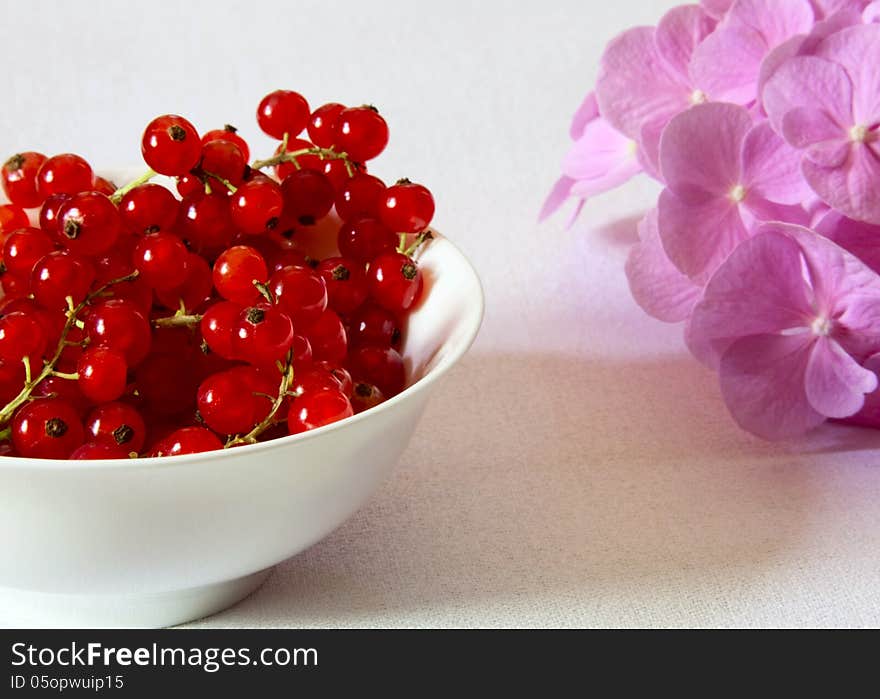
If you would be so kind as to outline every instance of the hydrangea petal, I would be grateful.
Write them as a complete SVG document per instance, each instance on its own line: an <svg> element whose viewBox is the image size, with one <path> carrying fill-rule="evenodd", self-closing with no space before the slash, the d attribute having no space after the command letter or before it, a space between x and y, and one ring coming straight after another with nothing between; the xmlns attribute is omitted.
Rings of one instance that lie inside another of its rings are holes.
<svg viewBox="0 0 880 699"><path fill-rule="evenodd" d="M679 74L683 81L687 81L689 63L696 47L714 30L716 23L704 9L697 5L683 5L672 9L663 16L656 29L655 42L658 50L669 66Z"/></svg>
<svg viewBox="0 0 880 699"><path fill-rule="evenodd" d="M741 244L729 257L708 283L702 298L693 311L686 338L690 349L698 359L709 366L716 367L727 348L740 337L768 333L778 333L784 330L803 326L812 313L810 289L802 273L803 253L797 242L781 231L769 230Z"/></svg>
<svg viewBox="0 0 880 699"><path fill-rule="evenodd" d="M687 106L691 91L661 56L654 42L655 29L648 27L637 27L621 34L609 44L602 58L596 89L596 94L601 114L617 129L631 138L639 138L642 124L659 117L670 118Z"/></svg>
<svg viewBox="0 0 880 699"><path fill-rule="evenodd" d="M593 180L601 178L627 161L637 165L635 143L612 127L609 123L600 117L592 120L586 125L582 135L573 145L563 159L562 168L563 174L576 180Z"/></svg>
<svg viewBox="0 0 880 699"><path fill-rule="evenodd" d="M564 176L557 180L546 199L538 216L538 221L542 222L558 211L569 197L571 193L571 188L574 183L574 179Z"/></svg>
<svg viewBox="0 0 880 699"><path fill-rule="evenodd" d="M836 211L830 210L822 216L815 226L816 232L828 238L855 256L874 271L880 273L880 230L880 226L876 226L851 219Z"/></svg>
<svg viewBox="0 0 880 699"><path fill-rule="evenodd" d="M870 0L811 0L816 14L817 18L825 18L836 13L847 12L861 12L868 4Z"/></svg>
<svg viewBox="0 0 880 699"><path fill-rule="evenodd" d="M767 52L767 47L759 34L748 27L732 26L722 26L710 36L695 50L690 70L691 80L713 99L746 105L754 101L757 93L757 81L762 60Z"/></svg>
<svg viewBox="0 0 880 699"><path fill-rule="evenodd" d="M852 114L855 120L845 126L849 127L855 124L872 125L880 121L880 25L871 24L857 26L845 29L826 38L816 50L816 55L834 62L842 67L851 79L854 87L852 101Z"/></svg>
<svg viewBox="0 0 880 699"><path fill-rule="evenodd" d="M812 6L808 0L736 0L727 17L729 24L749 27L761 35L770 50L793 36L808 33L813 27L816 17Z"/></svg>
<svg viewBox="0 0 880 699"><path fill-rule="evenodd" d="M775 133L768 122L762 122L751 129L746 136L742 146L742 182L747 191L773 202L793 205L802 202L809 194L810 190L803 177L800 167L801 155Z"/></svg>
<svg viewBox="0 0 880 699"><path fill-rule="evenodd" d="M701 5L714 19L722 19L730 9L731 6L734 0L700 0Z"/></svg>
<svg viewBox="0 0 880 699"><path fill-rule="evenodd" d="M856 425L874 428L880 428L880 389L879 389L866 396L863 407L856 415L846 418L843 422ZM866 369L874 372L875 374L880 373L880 354L875 354L867 359L863 365Z"/></svg>
<svg viewBox="0 0 880 699"><path fill-rule="evenodd" d="M828 337L820 337L814 342L807 365L805 377L805 386L807 398L813 409L830 418L844 418L859 412L864 405L865 395L876 390L878 384L876 375L858 364L836 341Z"/></svg>
<svg viewBox="0 0 880 699"><path fill-rule="evenodd" d="M815 164L830 168L839 167L845 162L849 153L849 143L844 139L841 127L824 111L808 107L798 107L785 114L782 121L782 131L786 140L796 148L806 149L806 156Z"/></svg>
<svg viewBox="0 0 880 699"><path fill-rule="evenodd" d="M806 395L805 376L811 348L808 336L786 336L762 334L739 338L728 348L721 360L719 375L723 399L734 420L744 429L764 439L775 440L798 436L821 424L826 418L812 407Z"/></svg>
<svg viewBox="0 0 880 699"><path fill-rule="evenodd" d="M752 120L746 109L734 105L721 103L708 103L693 107L672 120L663 133L660 144L660 170L668 188L684 201L697 201L709 194L726 196L732 187L740 183L741 173L741 148L747 134L752 126Z"/></svg>
<svg viewBox="0 0 880 699"><path fill-rule="evenodd" d="M852 144L845 164L837 168L824 168L808 160L803 161L803 172L807 181L816 193L828 204L851 218L873 224L880 224L880 159L872 149L864 144Z"/></svg>
<svg viewBox="0 0 880 699"><path fill-rule="evenodd" d="M640 241L630 252L626 265L626 272L631 292L636 302L650 315L665 322L675 323L687 319L701 292L701 288L692 282L677 270L667 257L660 241L657 223L658 211L654 209L639 223L639 233Z"/></svg>
<svg viewBox="0 0 880 699"><path fill-rule="evenodd" d="M844 68L827 60L811 56L799 56L791 59L779 68L766 85L763 93L764 107L773 126L777 133L783 134L782 120L786 114L797 107L805 107L824 111L828 117L843 129L848 129L852 123L852 83Z"/></svg>
<svg viewBox="0 0 880 699"><path fill-rule="evenodd" d="M862 16L863 22L867 24L880 22L880 2L871 2L865 9Z"/></svg>
<svg viewBox="0 0 880 699"><path fill-rule="evenodd" d="M704 283L738 245L750 236L742 220L737 205L730 199L710 198L701 203L690 203L681 199L666 188L660 195L658 206L659 214L658 220L662 243L668 257L679 270L698 283Z"/></svg>
<svg viewBox="0 0 880 699"><path fill-rule="evenodd" d="M598 104L594 92L590 92L586 96L583 101L574 114L570 127L570 135L573 140L577 141L583 135L585 127L592 121L600 116Z"/></svg>

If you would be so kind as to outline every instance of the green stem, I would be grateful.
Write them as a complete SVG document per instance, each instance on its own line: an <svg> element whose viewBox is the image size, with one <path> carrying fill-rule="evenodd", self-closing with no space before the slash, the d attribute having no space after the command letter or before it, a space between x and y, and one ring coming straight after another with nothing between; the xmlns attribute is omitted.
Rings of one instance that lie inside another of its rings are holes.
<svg viewBox="0 0 880 699"><path fill-rule="evenodd" d="M124 196L133 189L148 182L158 174L150 168L142 176L127 184L117 189L110 197L111 201L118 205Z"/></svg>
<svg viewBox="0 0 880 699"><path fill-rule="evenodd" d="M299 170L298 158L303 156L314 155L318 157L322 160L343 160L349 177L353 176L355 172L355 166L346 153L342 152L338 152L330 148L311 147L289 152L284 150L278 154L268 159L255 161L250 168L257 170L287 162L292 162ZM287 143L283 143L285 149Z"/></svg>
<svg viewBox="0 0 880 699"><path fill-rule="evenodd" d="M237 187L230 182L226 179L218 175L208 171L202 171L206 179L205 183L206 187L210 187L209 183L207 182L207 178L212 178L218 181L226 187L233 194L237 191Z"/></svg>
<svg viewBox="0 0 880 699"><path fill-rule="evenodd" d="M260 435L275 424L275 417L288 394L294 377L294 370L291 356L289 353L282 374L282 378L279 387L277 396L273 398L273 403L269 413L264 420L257 425L247 434L233 437L225 444L224 448L228 448L245 444L253 444L257 442Z"/></svg>
<svg viewBox="0 0 880 699"><path fill-rule="evenodd" d="M155 319L152 321L155 328L168 327L193 327L201 322L203 316L196 314L191 315L178 312L173 316Z"/></svg>

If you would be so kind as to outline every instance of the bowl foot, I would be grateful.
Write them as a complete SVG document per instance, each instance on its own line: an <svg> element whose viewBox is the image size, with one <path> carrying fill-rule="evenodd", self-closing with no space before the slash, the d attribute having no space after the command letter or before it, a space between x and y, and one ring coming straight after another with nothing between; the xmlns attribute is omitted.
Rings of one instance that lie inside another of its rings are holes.
<svg viewBox="0 0 880 699"><path fill-rule="evenodd" d="M212 615L235 604L254 592L270 575L272 567L262 571L236 579L198 587L159 593L153 593L99 596L34 592L0 587L0 626L7 628L157 628L175 625Z"/></svg>

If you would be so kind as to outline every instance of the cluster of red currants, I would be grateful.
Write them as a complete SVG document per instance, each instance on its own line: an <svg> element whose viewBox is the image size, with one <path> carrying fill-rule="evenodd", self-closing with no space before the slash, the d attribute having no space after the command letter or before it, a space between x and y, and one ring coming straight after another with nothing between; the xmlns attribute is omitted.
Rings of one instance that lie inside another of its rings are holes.
<svg viewBox="0 0 880 699"><path fill-rule="evenodd" d="M407 380L400 351L402 323L423 295L423 274L413 256L429 239L435 202L427 188L404 179L391 186L367 172L365 163L382 153L388 141L387 123L374 108L325 104L312 112L301 94L276 90L260 102L256 117L261 131L281 142L273 157L249 165L249 144L230 126L201 135L185 118L169 114L152 120L143 134L142 150L149 172L121 188L96 175L83 157L24 152L11 157L2 167L2 185L10 204L0 207L0 454L53 459L97 459L186 454L246 444L313 429L361 412L402 391ZM158 174L172 178L178 194L150 180Z"/></svg>

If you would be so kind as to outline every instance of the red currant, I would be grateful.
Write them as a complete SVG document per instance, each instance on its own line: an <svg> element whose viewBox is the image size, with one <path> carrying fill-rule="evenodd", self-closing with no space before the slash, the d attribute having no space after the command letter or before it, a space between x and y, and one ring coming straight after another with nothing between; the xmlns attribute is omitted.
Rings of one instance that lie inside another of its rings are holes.
<svg viewBox="0 0 880 699"><path fill-rule="evenodd" d="M105 195L106 196L111 197L117 190L116 184L102 177L96 175L93 179L91 190Z"/></svg>
<svg viewBox="0 0 880 699"><path fill-rule="evenodd" d="M380 217L385 226L395 232L414 233L423 231L430 223L434 215L435 207L433 197L428 189L422 185L413 183L405 179L386 189L384 197L380 203Z"/></svg>
<svg viewBox="0 0 880 699"><path fill-rule="evenodd" d="M320 263L316 270L322 277L327 285L329 306L340 315L349 315L364 303L368 294L368 284L363 265L345 257L331 257Z"/></svg>
<svg viewBox="0 0 880 699"><path fill-rule="evenodd" d="M85 331L91 342L91 347L101 347L122 354L128 366L134 367L141 363L149 353L151 342L151 334L149 322L137 306L129 300L113 298L103 301L93 306L85 319Z"/></svg>
<svg viewBox="0 0 880 699"><path fill-rule="evenodd" d="M289 317L275 306L267 303L262 303L244 309L240 313L233 329L233 348L237 355L255 366L271 366L280 361L283 362L292 346L294 335L293 326Z"/></svg>
<svg viewBox="0 0 880 699"><path fill-rule="evenodd" d="M62 205L58 212L58 221L57 228L60 241L72 252L87 256L96 256L108 251L116 242L121 231L121 220L117 209L107 196L96 192L83 192L72 197Z"/></svg>
<svg viewBox="0 0 880 699"><path fill-rule="evenodd" d="M344 220L352 219L358 216L378 216L380 204L386 189L384 182L375 176L364 173L359 173L349 179L336 195L335 203L337 214Z"/></svg>
<svg viewBox="0 0 880 699"><path fill-rule="evenodd" d="M125 358L121 353L95 346L84 351L77 364L78 382L82 393L89 399L96 403L101 403L116 400L124 393L126 387L127 367Z"/></svg>
<svg viewBox="0 0 880 699"><path fill-rule="evenodd" d="M272 396L277 393L278 385L273 383L268 377L250 366L239 366L210 376L199 386L197 400L199 413L207 426L216 432L229 435L248 432L269 415L273 400Z"/></svg>
<svg viewBox="0 0 880 699"><path fill-rule="evenodd" d="M375 386L371 384L362 382L358 382L354 386L351 398L350 400L354 411L357 414L369 409L383 402L385 398L380 390Z"/></svg>
<svg viewBox="0 0 880 699"><path fill-rule="evenodd" d="M337 103L327 103L316 109L311 115L308 125L308 134L311 141L316 145L323 148L329 148L334 145L335 137L335 124L341 112L345 109L344 105Z"/></svg>
<svg viewBox="0 0 880 699"><path fill-rule="evenodd" d="M328 214L333 205L334 197L334 189L327 177L320 172L303 169L292 173L286 177L281 184L281 189L284 201L284 213L296 220L302 225L313 225Z"/></svg>
<svg viewBox="0 0 880 699"><path fill-rule="evenodd" d="M390 311L397 313L405 312L414 306L420 298L423 288L423 276L416 263L406 255L397 252L383 253L371 263L369 271L370 296L376 303Z"/></svg>
<svg viewBox="0 0 880 699"><path fill-rule="evenodd" d="M193 253L187 253L185 260L186 277L181 285L169 290L156 289L156 297L159 303L169 309L178 310L182 307L188 311L192 311L199 307L210 298L213 287L212 271L206 260L200 255Z"/></svg>
<svg viewBox="0 0 880 699"><path fill-rule="evenodd" d="M195 127L185 118L175 115L165 115L156 118L147 125L142 138L142 153L145 161L150 168L158 173L169 176L182 176L195 167L201 156L202 145Z"/></svg>
<svg viewBox="0 0 880 699"><path fill-rule="evenodd" d="M214 140L202 145L201 169L208 177L208 182L211 188L218 192L227 192L228 188L220 179L225 180L235 187L243 182L247 162L242 152L236 144L226 140Z"/></svg>
<svg viewBox="0 0 880 699"><path fill-rule="evenodd" d="M230 209L232 220L236 227L244 233L252 235L262 233L276 226L283 210L284 202L281 190L277 183L267 178L261 178L252 180L241 185L233 195L230 204Z"/></svg>
<svg viewBox="0 0 880 699"><path fill-rule="evenodd" d="M311 345L315 361L341 362L347 354L347 336L343 325L338 315L331 310L327 310L306 330L305 334Z"/></svg>
<svg viewBox="0 0 880 699"><path fill-rule="evenodd" d="M375 218L360 216L343 224L338 232L337 239L338 248L343 255L358 261L362 265L366 265L381 254L396 250L398 243L398 236Z"/></svg>
<svg viewBox="0 0 880 699"><path fill-rule="evenodd" d="M288 430L290 434L296 434L321 427L354 415L350 400L339 391L326 390L312 393L308 393L293 401L288 414Z"/></svg>
<svg viewBox="0 0 880 699"><path fill-rule="evenodd" d="M75 449L68 457L69 460L96 460L119 459L129 458L129 454L122 448L103 443L99 443L89 442Z"/></svg>
<svg viewBox="0 0 880 699"><path fill-rule="evenodd" d="M146 437L146 427L145 422L139 411L131 405L121 402L111 402L94 408L88 415L85 421L86 432L89 438L95 442L121 449L127 454L133 452L138 453L142 450Z"/></svg>
<svg viewBox="0 0 880 699"><path fill-rule="evenodd" d="M34 265L46 255L55 249L55 245L52 239L42 230L33 228L24 228L13 232L8 236L3 247L2 255L3 263L9 273L29 277Z"/></svg>
<svg viewBox="0 0 880 699"><path fill-rule="evenodd" d="M309 269L298 267L287 267L273 273L268 282L268 287L280 309L290 317L297 328L310 326L318 320L327 308L328 302L327 286L323 279Z"/></svg>
<svg viewBox="0 0 880 699"><path fill-rule="evenodd" d="M23 152L13 156L3 165L1 178L3 190L11 203L24 208L33 208L41 205L44 198L39 191L37 181L37 175L40 168L46 160L46 156L36 152Z"/></svg>
<svg viewBox="0 0 880 699"><path fill-rule="evenodd" d="M39 219L39 224L41 229L51 236L57 239L60 234L58 228L58 214L61 208L71 197L71 195L63 194L56 194L46 198L41 209Z"/></svg>
<svg viewBox="0 0 880 699"><path fill-rule="evenodd" d="M53 251L36 263L31 274L31 289L35 299L40 306L51 310L67 308L67 300L69 296L75 305L81 303L87 295L95 276L94 268L87 259L68 251Z"/></svg>
<svg viewBox="0 0 880 699"><path fill-rule="evenodd" d="M246 163L250 158L250 150L246 141L238 133L236 127L226 124L223 129L217 129L206 132L202 137L202 144L204 145L213 141L226 141L232 143L238 147Z"/></svg>
<svg viewBox="0 0 880 699"><path fill-rule="evenodd" d="M309 120L310 112L306 99L296 92L285 90L277 90L265 96L260 103L257 110L257 117L258 125L264 133L275 139L282 140L286 134L291 138L298 136L306 126Z"/></svg>
<svg viewBox="0 0 880 699"><path fill-rule="evenodd" d="M134 249L132 259L134 266L139 272L142 278L151 288L165 290L177 288L185 281L187 273L187 259L189 254L184 244L176 235L161 232L147 235L140 239Z"/></svg>
<svg viewBox="0 0 880 699"><path fill-rule="evenodd" d="M91 406L90 402L83 394L79 387L78 381L76 381L56 376L49 376L43 380L34 388L33 395L46 398L62 398L71 404L76 410L79 415L85 415ZM19 383L19 390L21 387L21 383Z"/></svg>
<svg viewBox="0 0 880 699"><path fill-rule="evenodd" d="M180 356L165 354L155 354L147 357L135 370L135 380L140 397L144 402L146 411L162 416L177 416L195 409L195 395L198 384L198 377L194 371L190 355Z"/></svg>
<svg viewBox="0 0 880 699"><path fill-rule="evenodd" d="M11 362L21 362L24 358L28 358L33 366L40 366L40 361L46 351L49 339L44 328L34 315L23 312L12 312L4 314L0 321L0 360Z"/></svg>
<svg viewBox="0 0 880 699"><path fill-rule="evenodd" d="M186 427L175 431L157 443L151 450L151 456L172 456L197 453L222 449L223 445L217 436L209 430L201 427Z"/></svg>
<svg viewBox="0 0 880 699"><path fill-rule="evenodd" d="M18 206L4 204L0 206L0 232L6 232L30 226L29 218L26 213Z"/></svg>
<svg viewBox="0 0 880 699"><path fill-rule="evenodd" d="M213 284L219 294L225 299L245 306L255 300L261 295L254 282L262 284L266 282L268 274L265 261L260 253L252 247L240 245L229 248L218 257L213 268Z"/></svg>
<svg viewBox="0 0 880 699"><path fill-rule="evenodd" d="M170 191L161 185L147 183L134 188L124 195L119 206L119 212L125 229L133 233L142 234L165 232L172 230L177 217L178 209L178 202Z"/></svg>
<svg viewBox="0 0 880 699"><path fill-rule="evenodd" d="M66 459L75 449L83 444L84 432L81 420L75 408L68 402L59 398L48 398L33 401L20 408L13 419L12 426L12 438L16 451L22 456L32 458L55 459Z"/></svg>
<svg viewBox="0 0 880 699"><path fill-rule="evenodd" d="M180 236L201 251L208 253L222 250L229 246L235 232L230 213L229 198L226 194L211 194L197 193L183 199L180 205L177 227Z"/></svg>
<svg viewBox="0 0 880 699"><path fill-rule="evenodd" d="M191 174L186 174L177 178L176 188L181 197L186 198L192 195L205 193L205 186L203 181L200 176Z"/></svg>
<svg viewBox="0 0 880 699"><path fill-rule="evenodd" d="M399 349L402 335L400 324L394 314L380 306L367 302L350 317L348 329L349 344L354 348L369 345Z"/></svg>
<svg viewBox="0 0 880 699"><path fill-rule="evenodd" d="M200 322L200 328L203 339L212 352L226 359L237 359L237 353L233 338L233 332L242 308L239 305L228 301L222 301L213 305L206 310Z"/></svg>
<svg viewBox="0 0 880 699"><path fill-rule="evenodd" d="M290 162L284 162L277 165L275 169L278 179L282 180L292 173L301 170L312 170L323 173L324 161L318 154L310 153L296 155L296 163ZM313 149L315 148L315 144L303 139L289 139L285 152L290 153ZM280 155L282 152L282 146L280 145L275 151L275 155Z"/></svg>
<svg viewBox="0 0 880 699"><path fill-rule="evenodd" d="M405 386L405 371L402 358L395 350L388 347L364 346L349 354L349 367L356 382L364 382L376 385L385 397L391 397L401 392Z"/></svg>
<svg viewBox="0 0 880 699"><path fill-rule="evenodd" d="M93 181L93 170L86 160L75 154L60 154L45 160L38 171L37 178L39 193L43 199L54 194L66 194L73 195L86 191L91 190Z"/></svg>
<svg viewBox="0 0 880 699"><path fill-rule="evenodd" d="M339 115L335 123L335 146L348 154L350 158L358 162L365 162L378 156L386 147L389 137L387 123L374 107L368 106L344 109Z"/></svg>

